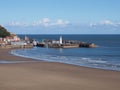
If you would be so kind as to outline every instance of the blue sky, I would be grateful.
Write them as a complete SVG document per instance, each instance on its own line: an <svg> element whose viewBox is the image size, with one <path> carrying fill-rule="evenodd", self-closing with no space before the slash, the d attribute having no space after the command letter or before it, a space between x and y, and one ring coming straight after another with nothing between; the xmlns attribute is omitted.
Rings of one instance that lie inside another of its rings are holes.
<svg viewBox="0 0 120 90"><path fill-rule="evenodd" d="M0 24L4 26L9 30L14 33L20 33L25 34L23 33L32 34L56 34L59 32L65 34L120 34L120 0L0 0L1 3L0 8L1 13L0 16Z"/></svg>

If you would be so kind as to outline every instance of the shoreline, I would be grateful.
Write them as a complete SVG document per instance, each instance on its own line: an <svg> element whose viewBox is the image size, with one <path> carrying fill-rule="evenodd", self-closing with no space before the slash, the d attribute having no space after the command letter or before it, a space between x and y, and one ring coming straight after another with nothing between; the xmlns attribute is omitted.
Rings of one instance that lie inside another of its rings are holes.
<svg viewBox="0 0 120 90"><path fill-rule="evenodd" d="M120 72L118 71L107 70L97 69L72 65L60 63L44 62L45 61L41 62L31 62L23 63L5 64L0 64L0 90L9 90L7 89L14 90L22 90L20 89L27 90L68 90L119 90L120 88L120 84L119 86L120 80ZM0 49L0 62L1 60L12 61L33 61L34 59L15 56L9 53L11 49Z"/></svg>
<svg viewBox="0 0 120 90"><path fill-rule="evenodd" d="M2 60L3 61L14 61L12 62L17 61L18 61L18 64L20 60L20 62L24 61L22 62L26 61L24 62L28 61L29 63L36 62L50 63L56 63L60 64L69 65L75 67L85 68L98 70L109 71L114 71L112 72L116 71L114 72L120 72L120 71L116 70L105 69L97 68L90 67L84 66L82 66L71 64L59 62L51 62L42 60L38 60L36 59L30 58L19 56L12 54L8 53L12 50L17 50L15 49L3 49L2 53L3 51L5 55L5 56L6 57L2 58L6 60ZM5 58L9 56L10 56L10 58ZM1 58L0 56L0 62L1 60ZM12 56L12 60L10 59ZM0 53L1 55L1 50ZM21 49L21 48L20 47L20 49ZM6 56L6 55L7 55L8 56ZM8 64L9 64L9 63L8 62Z"/></svg>
<svg viewBox="0 0 120 90"><path fill-rule="evenodd" d="M19 55L13 54L10 55L21 57L24 58L33 59L31 60L38 62L42 62L40 61L44 62L57 63L65 64L70 65L81 67L84 67L94 69L103 70L116 71L120 72L120 70L118 69L104 68L98 67L86 66L82 65L84 66L81 65L73 64L74 63L70 64L72 63L59 62L50 61L38 59L32 58L33 57L29 58L28 56L23 56L22 54L22 56L18 54ZM11 50L15 50L17 49L13 49Z"/></svg>
<svg viewBox="0 0 120 90"><path fill-rule="evenodd" d="M8 61L6 60L10 61L10 60L14 61L18 60L23 61L27 61L25 60L29 61L31 61L35 60L31 58L27 58L13 55L9 53L11 50L17 50L15 49L0 49L0 60L4 60Z"/></svg>

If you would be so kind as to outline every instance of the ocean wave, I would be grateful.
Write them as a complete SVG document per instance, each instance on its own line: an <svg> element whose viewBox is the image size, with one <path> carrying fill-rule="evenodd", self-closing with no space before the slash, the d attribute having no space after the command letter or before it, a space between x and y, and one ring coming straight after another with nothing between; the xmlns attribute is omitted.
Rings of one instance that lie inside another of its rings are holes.
<svg viewBox="0 0 120 90"><path fill-rule="evenodd" d="M76 56L62 55L58 55L43 53L42 52L37 54L30 54L32 53L30 52L34 53L35 50L36 52L36 48L32 50L34 50L34 51L26 50L13 50L12 49L11 54L15 54L14 55L28 58L32 58L38 60L42 60L50 62L58 62L63 63L76 65L81 66L89 67L93 68L97 68L111 70L115 70L120 71L120 64L118 63L112 63L108 61L106 61L102 58L96 57L84 57Z"/></svg>

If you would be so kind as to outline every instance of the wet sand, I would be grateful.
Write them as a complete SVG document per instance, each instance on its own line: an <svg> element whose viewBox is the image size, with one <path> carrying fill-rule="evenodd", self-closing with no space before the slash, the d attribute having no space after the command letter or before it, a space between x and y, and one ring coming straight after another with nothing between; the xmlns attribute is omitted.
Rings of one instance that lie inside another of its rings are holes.
<svg viewBox="0 0 120 90"><path fill-rule="evenodd" d="M26 63L5 64L0 64L0 90L120 90L120 72L114 71L104 70L87 68L78 66L64 64L58 63L40 62L28 62ZM15 60L32 61L33 59L24 58L20 57L14 56L8 53L11 50L2 50L4 49L0 50L0 60L6 60L10 61L11 60Z"/></svg>

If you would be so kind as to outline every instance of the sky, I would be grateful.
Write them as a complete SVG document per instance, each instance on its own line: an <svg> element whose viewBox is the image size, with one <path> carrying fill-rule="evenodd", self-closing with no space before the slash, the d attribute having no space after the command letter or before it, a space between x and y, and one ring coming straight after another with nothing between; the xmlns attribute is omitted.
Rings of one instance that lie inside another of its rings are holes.
<svg viewBox="0 0 120 90"><path fill-rule="evenodd" d="M0 17L0 25L2 25L10 31L14 33L21 34L120 34L120 0L0 0L1 5L0 6L0 12L1 10Z"/></svg>

